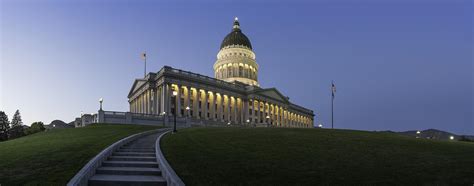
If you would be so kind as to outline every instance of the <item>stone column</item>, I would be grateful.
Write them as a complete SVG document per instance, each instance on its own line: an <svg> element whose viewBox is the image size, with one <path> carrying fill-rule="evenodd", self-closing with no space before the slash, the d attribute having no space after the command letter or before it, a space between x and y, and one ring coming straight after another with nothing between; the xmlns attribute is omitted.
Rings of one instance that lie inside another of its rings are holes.
<svg viewBox="0 0 474 186"><path fill-rule="evenodd" d="M166 84L166 89L165 98L166 102L165 100L166 105L165 103L166 107L165 105L166 109L165 107L166 113L167 115L171 116L171 101L172 89L170 84Z"/></svg>
<svg viewBox="0 0 474 186"><path fill-rule="evenodd" d="M191 110L192 106L190 104L190 87L188 86L184 86L186 90L184 102L185 111L186 113L185 112L186 117L189 117L189 114L190 110L186 110L186 107L189 107Z"/></svg>
<svg viewBox="0 0 474 186"><path fill-rule="evenodd" d="M210 94L209 92L209 99L208 97L209 103L209 112L210 118L208 119L211 119L215 121L216 120L215 115L215 96L216 98L215 92L211 92Z"/></svg>
<svg viewBox="0 0 474 186"><path fill-rule="evenodd" d="M156 90L155 94L156 94L155 104L156 106L155 105L156 109L156 114L158 115L162 114L159 112L161 112L160 107L161 107L160 102L161 92L159 87L157 87Z"/></svg>
<svg viewBox="0 0 474 186"><path fill-rule="evenodd" d="M222 97L220 93L218 97L217 94L218 93L214 94L216 102L217 108L216 110L217 114L217 121L222 121Z"/></svg>
<svg viewBox="0 0 474 186"><path fill-rule="evenodd" d="M242 109L242 113L243 117L242 122L243 123L246 125L250 123L247 123L247 119L248 120L250 121L249 116L249 100L246 100L242 99L243 108Z"/></svg>
<svg viewBox="0 0 474 186"><path fill-rule="evenodd" d="M145 90L144 93L144 113L147 114L148 114L148 109L149 111L148 104L149 106L148 101L149 103L148 96L148 90Z"/></svg>
<svg viewBox="0 0 474 186"><path fill-rule="evenodd" d="M150 101L149 96L149 92L148 88L145 92L145 113L148 114L149 114L150 109L149 104Z"/></svg>
<svg viewBox="0 0 474 186"><path fill-rule="evenodd" d="M229 96L229 107L230 111L229 116L230 114L230 120L228 120L232 123L236 122L235 121L235 98L233 96Z"/></svg>
<svg viewBox="0 0 474 186"><path fill-rule="evenodd" d="M267 124L268 121L266 117L267 115L267 113L266 102L263 102L263 117L262 115L263 119L263 123Z"/></svg>
<svg viewBox="0 0 474 186"><path fill-rule="evenodd" d="M226 121L229 122L230 122L231 115L230 111L231 97L229 96L227 96L227 103L225 104L226 114Z"/></svg>
<svg viewBox="0 0 474 186"><path fill-rule="evenodd" d="M249 99L249 106L251 110L249 114L249 119L251 120L250 123L252 123L252 124L256 122L254 122L255 118L254 116L255 112L255 108L254 101L252 98L250 101Z"/></svg>
<svg viewBox="0 0 474 186"><path fill-rule="evenodd" d="M261 102L257 100L257 115L256 119L257 117L257 122L255 123L261 123L261 108L262 110L261 106Z"/></svg>
<svg viewBox="0 0 474 186"><path fill-rule="evenodd" d="M181 95L182 93L180 85L177 85L177 91L176 89L177 94L175 98L176 100L175 104L176 104L175 106L177 117L182 117L181 110Z"/></svg>
<svg viewBox="0 0 474 186"><path fill-rule="evenodd" d="M207 115L208 109L207 105L208 105L207 91L203 89L200 90L203 90L203 94L202 95L203 97L201 110L202 114L202 119L208 120L206 119L208 119Z"/></svg>
<svg viewBox="0 0 474 186"><path fill-rule="evenodd" d="M159 114L163 114L163 112L166 112L166 92L167 92L166 88L166 84L162 84L161 86L160 93L160 111L161 113Z"/></svg>
<svg viewBox="0 0 474 186"><path fill-rule="evenodd" d="M199 114L199 109L198 105L199 101L199 90L195 88L193 92L193 96L192 94L193 100L193 114L194 118L198 119L200 117Z"/></svg>
<svg viewBox="0 0 474 186"><path fill-rule="evenodd" d="M249 110L245 110L245 106L246 107L244 99L239 99L240 101L239 107L240 113L240 123L243 124L247 124L247 117L246 119L245 115L248 111Z"/></svg>

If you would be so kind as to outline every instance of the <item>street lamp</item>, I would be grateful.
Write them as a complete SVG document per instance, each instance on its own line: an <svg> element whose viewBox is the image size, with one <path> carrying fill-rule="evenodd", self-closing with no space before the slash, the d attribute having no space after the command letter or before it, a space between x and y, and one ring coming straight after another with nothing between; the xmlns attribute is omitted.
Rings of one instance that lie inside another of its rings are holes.
<svg viewBox="0 0 474 186"><path fill-rule="evenodd" d="M269 122L270 116L267 115L266 117L267 121L266 122L269 127Z"/></svg>
<svg viewBox="0 0 474 186"><path fill-rule="evenodd" d="M174 115L174 122L173 133L176 133L177 132L176 125L176 116L178 111L177 110L176 100L177 98L177 91L173 91L172 93L172 97L174 98L175 107L175 111L173 115Z"/></svg>
<svg viewBox="0 0 474 186"><path fill-rule="evenodd" d="M187 110L187 115L189 118L190 112L189 114L190 108L188 105L185 109Z"/></svg>
<svg viewBox="0 0 474 186"><path fill-rule="evenodd" d="M416 138L419 138L421 133L422 132L418 131L416 133Z"/></svg>
<svg viewBox="0 0 474 186"><path fill-rule="evenodd" d="M450 140L454 140L454 136L450 136L449 140L450 138Z"/></svg>
<svg viewBox="0 0 474 186"><path fill-rule="evenodd" d="M319 124L318 127L321 128L324 126L321 124Z"/></svg>
<svg viewBox="0 0 474 186"><path fill-rule="evenodd" d="M100 105L100 109L102 112L102 108L103 98L100 98L99 101Z"/></svg>

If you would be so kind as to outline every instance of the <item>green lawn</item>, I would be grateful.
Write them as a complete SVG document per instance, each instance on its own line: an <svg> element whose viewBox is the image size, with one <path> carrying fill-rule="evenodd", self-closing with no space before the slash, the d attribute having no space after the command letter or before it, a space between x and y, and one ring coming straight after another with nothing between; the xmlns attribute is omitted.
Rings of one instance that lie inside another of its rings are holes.
<svg viewBox="0 0 474 186"><path fill-rule="evenodd" d="M411 138L395 134L345 130L267 128L192 128L181 130L176 134L167 134L161 142L164 153L169 162L186 184L191 185L472 185L474 181L474 143L451 141L437 141Z"/></svg>
<svg viewBox="0 0 474 186"><path fill-rule="evenodd" d="M130 125L110 125L100 124L81 128L59 129L39 133L5 142L0 142L0 185L64 185L92 158L102 150L118 140L133 134L148 130L154 129L157 127Z"/></svg>

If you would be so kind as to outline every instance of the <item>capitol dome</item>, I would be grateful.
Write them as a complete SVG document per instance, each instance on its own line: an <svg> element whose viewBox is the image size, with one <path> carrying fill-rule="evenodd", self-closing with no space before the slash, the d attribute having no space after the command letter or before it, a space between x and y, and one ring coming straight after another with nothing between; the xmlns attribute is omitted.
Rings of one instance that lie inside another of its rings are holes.
<svg viewBox="0 0 474 186"><path fill-rule="evenodd" d="M217 59L214 65L215 78L223 80L229 82L233 82L237 81L246 84L255 86L259 86L258 79L258 70L259 66L256 62L256 58L255 54L252 50L252 46L250 41L248 37L241 31L239 22L237 18L235 18L233 25L232 31L225 37L221 44L220 49L217 55Z"/></svg>
<svg viewBox="0 0 474 186"><path fill-rule="evenodd" d="M220 49L224 48L227 46L237 45L241 45L250 48L248 49L252 49L252 46L250 41L246 35L242 33L238 19L235 19L232 31L225 37L221 44Z"/></svg>

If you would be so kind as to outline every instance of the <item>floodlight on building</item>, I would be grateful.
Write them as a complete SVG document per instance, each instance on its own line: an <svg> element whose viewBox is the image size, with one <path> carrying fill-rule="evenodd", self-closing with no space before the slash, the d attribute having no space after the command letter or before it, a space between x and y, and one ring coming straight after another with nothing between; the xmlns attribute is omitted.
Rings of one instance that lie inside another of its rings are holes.
<svg viewBox="0 0 474 186"><path fill-rule="evenodd" d="M177 91L173 91L172 94L173 96L177 96L178 92Z"/></svg>
<svg viewBox="0 0 474 186"><path fill-rule="evenodd" d="M190 110L190 107L188 106L184 109L189 110Z"/></svg>
<svg viewBox="0 0 474 186"><path fill-rule="evenodd" d="M102 108L103 98L100 98L99 100L100 106L100 110L102 110Z"/></svg>
<svg viewBox="0 0 474 186"><path fill-rule="evenodd" d="M269 117L271 116L266 116L267 119L271 118Z"/></svg>
<svg viewBox="0 0 474 186"><path fill-rule="evenodd" d="M248 123L251 121L248 119L245 121Z"/></svg>
<svg viewBox="0 0 474 186"><path fill-rule="evenodd" d="M226 124L230 125L232 123L229 122Z"/></svg>

